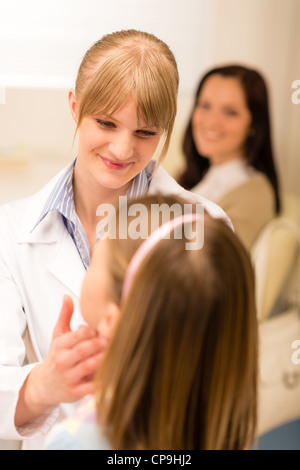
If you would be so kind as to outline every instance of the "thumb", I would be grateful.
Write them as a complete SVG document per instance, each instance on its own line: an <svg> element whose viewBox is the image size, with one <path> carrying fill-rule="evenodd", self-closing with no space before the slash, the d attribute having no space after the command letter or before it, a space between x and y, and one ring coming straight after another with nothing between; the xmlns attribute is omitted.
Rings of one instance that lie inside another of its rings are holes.
<svg viewBox="0 0 300 470"><path fill-rule="evenodd" d="M71 329L70 324L74 309L74 306L73 301L71 297L67 295L64 295L63 299L63 303L58 320L54 329L53 335L53 339L64 334L71 331Z"/></svg>

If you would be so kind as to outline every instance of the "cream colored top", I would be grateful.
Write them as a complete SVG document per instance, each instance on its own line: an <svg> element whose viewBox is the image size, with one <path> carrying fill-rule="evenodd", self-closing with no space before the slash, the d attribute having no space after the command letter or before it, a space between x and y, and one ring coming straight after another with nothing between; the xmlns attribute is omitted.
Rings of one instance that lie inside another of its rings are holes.
<svg viewBox="0 0 300 470"><path fill-rule="evenodd" d="M271 184L265 175L255 170L247 165L244 160L237 160L221 165L211 167L203 180L192 189L192 191L206 197L215 202L222 208L231 220L236 233L244 244L247 249L250 249L262 229L276 214L275 197L274 191Z"/></svg>
<svg viewBox="0 0 300 470"><path fill-rule="evenodd" d="M211 166L205 175L197 185L192 190L192 191L205 197L214 202L218 201L229 192L247 181L256 174L258 173L254 168L248 165L244 158L236 159L222 164Z"/></svg>

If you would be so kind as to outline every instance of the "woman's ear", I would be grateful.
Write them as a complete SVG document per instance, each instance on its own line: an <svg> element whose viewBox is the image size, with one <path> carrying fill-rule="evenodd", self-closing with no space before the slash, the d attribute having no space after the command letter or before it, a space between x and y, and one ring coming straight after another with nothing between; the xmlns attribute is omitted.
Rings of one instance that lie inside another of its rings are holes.
<svg viewBox="0 0 300 470"><path fill-rule="evenodd" d="M105 314L101 318L98 324L97 329L99 336L103 338L107 341L109 341L112 336L120 314L120 308L116 303L112 302L110 302Z"/></svg>
<svg viewBox="0 0 300 470"><path fill-rule="evenodd" d="M69 100L69 104L72 116L76 124L77 124L78 120L77 113L77 109L76 94L74 89L71 89L69 92L68 98Z"/></svg>

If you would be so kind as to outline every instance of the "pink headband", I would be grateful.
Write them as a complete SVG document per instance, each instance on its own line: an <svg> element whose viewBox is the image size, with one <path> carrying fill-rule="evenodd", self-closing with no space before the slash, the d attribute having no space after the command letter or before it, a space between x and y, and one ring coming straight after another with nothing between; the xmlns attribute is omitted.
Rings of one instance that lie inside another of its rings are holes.
<svg viewBox="0 0 300 470"><path fill-rule="evenodd" d="M170 220L164 224L158 227L155 231L150 234L149 238L142 243L134 254L129 264L126 272L122 290L122 299L126 298L133 282L135 274L140 266L147 255L157 243L169 234L178 226L181 224L192 222L204 217L197 213L188 213L175 218Z"/></svg>

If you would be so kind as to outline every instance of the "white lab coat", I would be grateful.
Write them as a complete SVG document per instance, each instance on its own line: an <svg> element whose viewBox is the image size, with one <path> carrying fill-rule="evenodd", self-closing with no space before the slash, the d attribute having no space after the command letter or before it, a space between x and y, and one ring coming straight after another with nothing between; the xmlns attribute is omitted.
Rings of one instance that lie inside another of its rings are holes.
<svg viewBox="0 0 300 470"><path fill-rule="evenodd" d="M23 449L38 449L42 447L45 436L55 422L70 414L77 404L64 404L50 409L37 419L18 429L14 425L14 417L19 391L27 376L36 363L43 360L50 346L52 335L62 304L63 294L69 294L74 302L73 329L83 322L80 311L79 298L85 270L76 248L64 225L61 215L55 211L50 212L32 232L49 195L60 175L57 175L42 189L32 197L4 205L0 209L0 424L0 439L23 440ZM194 202L203 202L207 211L213 216L223 218L229 222L224 212L216 205L199 196L183 190L163 168L159 167L154 174L150 184L149 193L178 194ZM22 366L26 355L28 364Z"/></svg>

